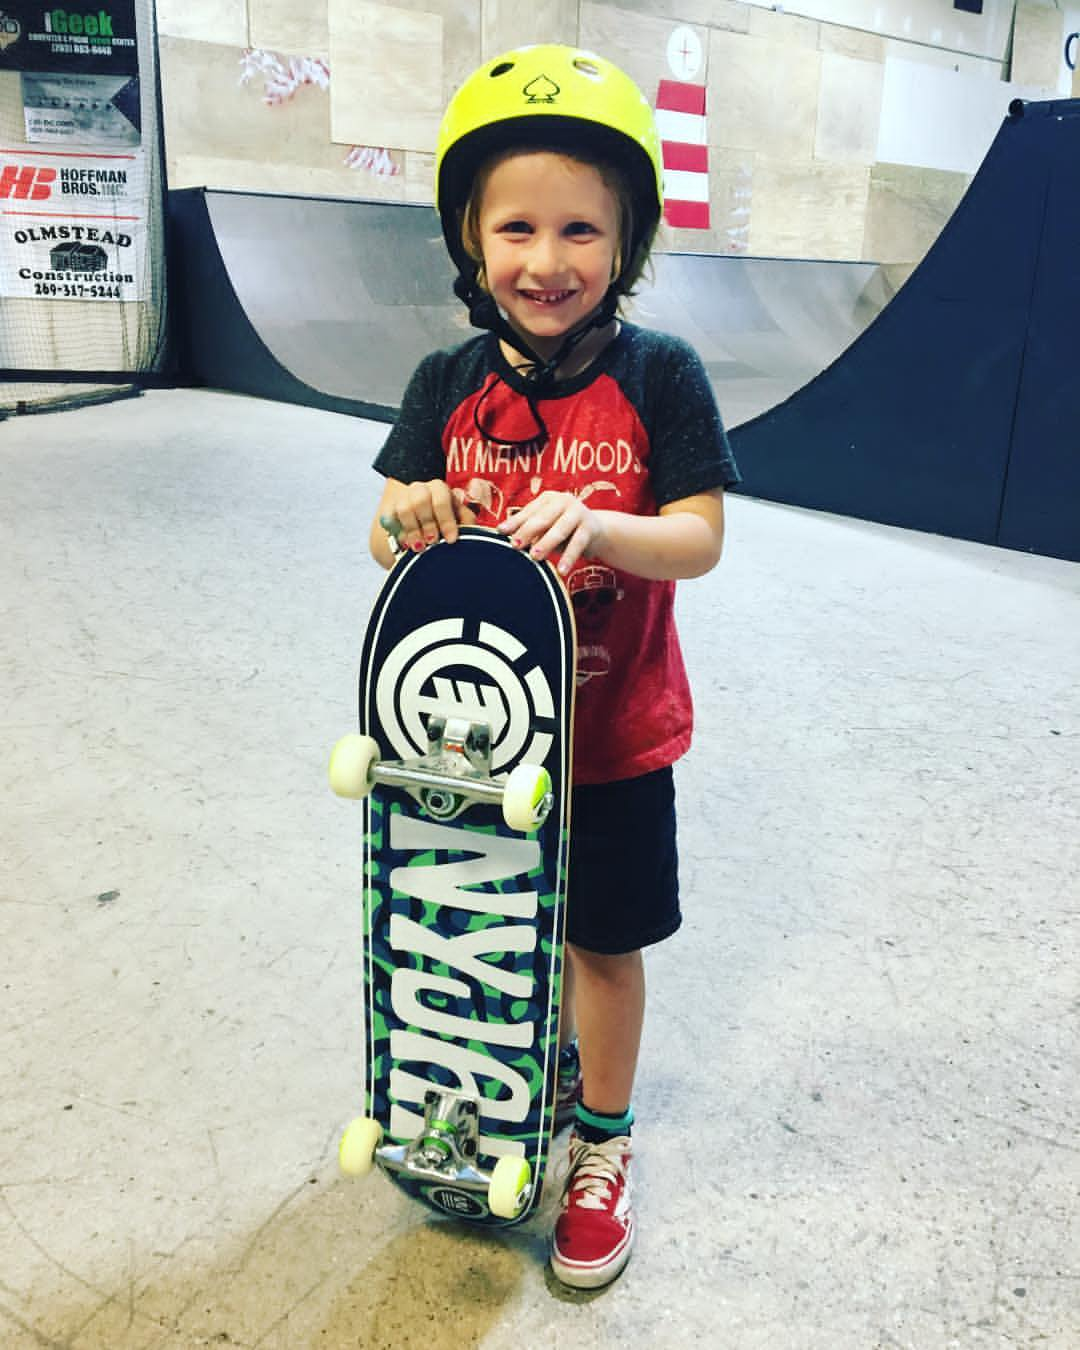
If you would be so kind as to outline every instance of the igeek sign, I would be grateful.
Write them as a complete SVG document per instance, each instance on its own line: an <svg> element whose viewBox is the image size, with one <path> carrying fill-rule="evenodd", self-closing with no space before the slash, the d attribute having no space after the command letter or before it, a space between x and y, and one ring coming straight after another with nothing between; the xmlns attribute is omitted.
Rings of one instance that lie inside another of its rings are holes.
<svg viewBox="0 0 1080 1350"><path fill-rule="evenodd" d="M138 73L138 61L135 0L70 0L64 5L48 5L39 0L0 0L0 69L53 73L75 73L110 75L133 75Z"/></svg>

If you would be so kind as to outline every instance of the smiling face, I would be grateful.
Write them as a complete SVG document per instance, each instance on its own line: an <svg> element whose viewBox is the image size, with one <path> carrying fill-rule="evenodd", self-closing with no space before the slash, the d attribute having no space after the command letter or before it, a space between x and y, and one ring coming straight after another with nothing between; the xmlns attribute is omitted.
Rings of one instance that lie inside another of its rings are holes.
<svg viewBox="0 0 1080 1350"><path fill-rule="evenodd" d="M515 153L497 162L481 184L475 243L482 260L484 284L522 339L543 359L552 356L567 333L584 321L600 305L619 266L620 201L598 169L553 151Z"/></svg>

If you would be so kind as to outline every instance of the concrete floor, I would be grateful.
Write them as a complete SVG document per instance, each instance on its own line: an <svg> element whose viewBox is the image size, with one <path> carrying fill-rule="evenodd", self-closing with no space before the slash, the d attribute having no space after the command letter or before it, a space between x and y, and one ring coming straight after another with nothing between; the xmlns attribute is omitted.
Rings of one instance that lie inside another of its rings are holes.
<svg viewBox="0 0 1080 1350"><path fill-rule="evenodd" d="M380 576L364 549L377 483L368 461L386 429L318 412L209 393L178 391L0 426L2 575L0 902L0 1345L93 1350L204 1346L529 1349L722 1346L729 1350L1080 1346L1080 705L1080 568L1074 565L731 498L728 555L714 575L682 587L681 620L700 712L697 745L681 769L686 927L650 958L651 1004L637 1094L639 1249L624 1278L598 1296L563 1292L544 1270L547 1217L504 1239L429 1218L380 1180L346 1183L335 1171L338 1129L360 1104L359 811L328 793L324 766L330 743L353 723L359 633Z"/></svg>

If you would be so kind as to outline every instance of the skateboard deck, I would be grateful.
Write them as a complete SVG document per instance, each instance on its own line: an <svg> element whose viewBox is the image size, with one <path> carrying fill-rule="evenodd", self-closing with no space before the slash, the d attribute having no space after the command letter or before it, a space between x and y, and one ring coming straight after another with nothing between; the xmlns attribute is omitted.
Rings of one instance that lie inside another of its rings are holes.
<svg viewBox="0 0 1080 1350"><path fill-rule="evenodd" d="M364 795L364 970L366 1116L347 1129L340 1150L343 1171L362 1174L375 1164L405 1192L443 1213L485 1224L520 1223L539 1200L554 1120L565 917L575 651L573 615L565 589L551 566L534 562L493 531L467 527L456 544L442 543L398 559L376 600L364 638L359 695L362 753Z"/></svg>

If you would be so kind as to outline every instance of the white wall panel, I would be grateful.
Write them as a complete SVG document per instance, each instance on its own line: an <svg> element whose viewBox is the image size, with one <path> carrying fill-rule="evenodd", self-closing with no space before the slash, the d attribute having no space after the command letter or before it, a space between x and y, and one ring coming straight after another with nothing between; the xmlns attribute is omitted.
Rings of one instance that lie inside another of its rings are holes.
<svg viewBox="0 0 1080 1350"><path fill-rule="evenodd" d="M810 18L915 42L950 48L1000 61L1005 58L1011 31L1014 0L984 0L983 14L975 15L954 10L950 0L786 0L782 6L769 0L746 0L751 5L768 10L782 9L785 14Z"/></svg>
<svg viewBox="0 0 1080 1350"><path fill-rule="evenodd" d="M886 61L880 128L876 157L877 161L972 174L977 170L1013 99L1046 97L1043 91L1005 82L989 80L915 62L891 58Z"/></svg>

